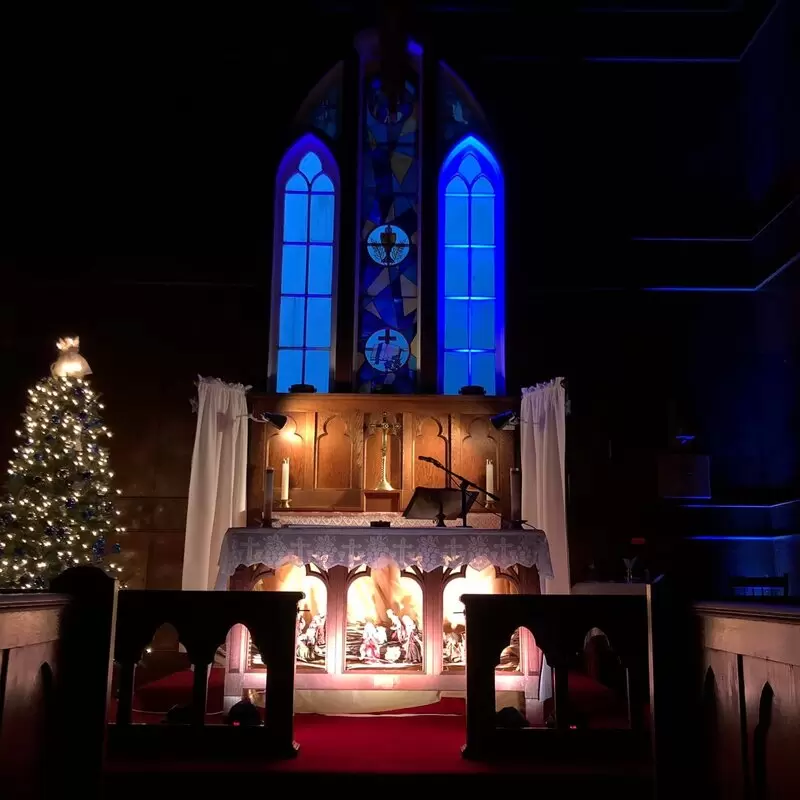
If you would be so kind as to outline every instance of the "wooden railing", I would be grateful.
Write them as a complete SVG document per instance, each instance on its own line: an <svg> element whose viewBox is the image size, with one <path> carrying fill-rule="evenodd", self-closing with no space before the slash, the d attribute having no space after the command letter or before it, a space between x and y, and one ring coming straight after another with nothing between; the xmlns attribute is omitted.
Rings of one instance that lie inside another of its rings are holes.
<svg viewBox="0 0 800 800"><path fill-rule="evenodd" d="M656 781L664 797L676 797L685 788L710 790L706 796L745 799L795 797L800 768L800 609L748 604L702 604L694 606L671 597L656 585L648 588L647 596L464 595L468 631L466 755L477 759L523 750L530 756L575 758L588 752L601 759L655 752ZM97 569L78 567L53 581L54 593L0 594L0 793L4 798L45 796L46 780L54 776L59 794L71 788L85 797L97 797L107 735L119 752L199 759L226 754L290 757L294 755L293 710L297 592L233 592L117 591L116 583ZM237 623L247 626L265 662L266 724L252 727L204 725L208 669L228 631ZM132 702L135 666L160 624L174 625L195 673L188 725L132 725ZM554 729L512 729L495 712L495 668L498 654L520 626L530 630L555 675ZM628 723L622 739L612 730L589 730L573 724L567 673L584 646L587 630L601 628L627 672ZM117 660L119 697L116 723L106 728L112 657ZM710 765L705 787L700 787L697 766ZM683 680L695 667L694 682Z"/></svg>
<svg viewBox="0 0 800 800"><path fill-rule="evenodd" d="M116 583L93 568L76 568L53 580L53 592L0 593L0 795L10 798L36 798L78 793L85 798L98 797L104 757L106 714L109 690L111 642L117 592Z"/></svg>
<svg viewBox="0 0 800 800"><path fill-rule="evenodd" d="M702 724L704 749L701 760L707 768L706 796L730 799L797 798L800 779L800 610L796 607L763 606L747 603L703 603L695 606L695 619L702 658L698 684L702 697L702 711L696 721Z"/></svg>
<svg viewBox="0 0 800 800"><path fill-rule="evenodd" d="M305 596L299 592L229 592L130 590L120 593L115 642L115 660L119 666L116 723L110 732L112 752L168 753L200 757L208 751L220 755L226 752L244 755L249 752L263 756L292 757L298 749L293 740L293 710L297 603ZM205 726L208 674L218 648L223 644L230 629L238 623L247 626L266 666L265 685L265 720L263 725L250 727ZM135 669L157 629L166 622L175 628L194 672L193 688L188 725L132 725L132 712Z"/></svg>
<svg viewBox="0 0 800 800"><path fill-rule="evenodd" d="M577 654L582 652L587 633L598 627L608 638L627 673L628 726L626 747L632 745L647 754L649 748L646 721L649 679L648 656L648 600L646 596L488 595L466 595L461 597L466 609L467 645L467 729L465 755L472 758L482 758L523 750L549 759L558 753L572 757L585 742L588 751L619 747L619 737L611 730L585 731L571 723L568 672L575 664ZM495 698L495 665L498 653L507 643L513 631L523 626L530 631L553 672L555 730L524 728L513 730L498 727Z"/></svg>

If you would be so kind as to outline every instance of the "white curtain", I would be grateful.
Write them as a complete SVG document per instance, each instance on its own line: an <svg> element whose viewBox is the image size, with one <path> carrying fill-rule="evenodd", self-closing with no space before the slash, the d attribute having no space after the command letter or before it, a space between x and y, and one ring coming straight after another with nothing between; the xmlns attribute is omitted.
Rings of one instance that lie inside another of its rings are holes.
<svg viewBox="0 0 800 800"><path fill-rule="evenodd" d="M522 517L533 526L545 532L549 546L554 578L543 582L543 593L569 594L571 586L569 570L569 555L566 524L565 435L566 421L566 394L561 377L523 390L520 417L522 492ZM551 669L543 657L540 678L540 700L545 701L552 697L553 688Z"/></svg>
<svg viewBox="0 0 800 800"><path fill-rule="evenodd" d="M184 590L211 590L215 584L222 541L225 533L231 527L240 527L246 525L246 498L248 410L246 400L247 387L237 384L228 384L216 379L200 378L198 384L197 426L191 467L182 584Z"/></svg>
<svg viewBox="0 0 800 800"><path fill-rule="evenodd" d="M523 390L520 415L521 425L522 515L527 522L546 533L555 578L546 581L545 593L570 593L570 582L566 514L565 441L566 397L562 378Z"/></svg>

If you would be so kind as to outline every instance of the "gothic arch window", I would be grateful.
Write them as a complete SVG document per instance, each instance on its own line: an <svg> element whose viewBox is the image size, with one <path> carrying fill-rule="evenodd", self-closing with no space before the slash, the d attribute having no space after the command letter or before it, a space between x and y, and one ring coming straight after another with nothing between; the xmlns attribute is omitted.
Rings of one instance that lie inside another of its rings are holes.
<svg viewBox="0 0 800 800"><path fill-rule="evenodd" d="M482 386L489 396L504 392L504 234L503 179L499 165L490 149L475 136L467 136L454 146L443 162L439 178L439 254L439 389L444 394L456 394L463 386Z"/></svg>
<svg viewBox="0 0 800 800"><path fill-rule="evenodd" d="M275 223L273 263L272 321L270 374L277 392L286 392L294 384L310 384L320 392L329 391L334 359L335 325L334 307L337 271L337 241L339 210L339 173L335 159L323 142L312 134L306 134L293 144L285 155L279 167L276 184Z"/></svg>

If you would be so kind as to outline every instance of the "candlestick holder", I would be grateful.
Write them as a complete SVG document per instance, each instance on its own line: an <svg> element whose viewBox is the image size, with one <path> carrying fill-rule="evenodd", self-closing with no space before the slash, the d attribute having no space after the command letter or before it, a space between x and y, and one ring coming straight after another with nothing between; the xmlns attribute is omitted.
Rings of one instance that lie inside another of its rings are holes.
<svg viewBox="0 0 800 800"><path fill-rule="evenodd" d="M287 510L291 508L291 501L288 497L287 499L283 499L279 500L278 504L278 508L282 510Z"/></svg>
<svg viewBox="0 0 800 800"><path fill-rule="evenodd" d="M496 501L492 498L487 495L484 503L484 507L488 510L493 510L496 505Z"/></svg>

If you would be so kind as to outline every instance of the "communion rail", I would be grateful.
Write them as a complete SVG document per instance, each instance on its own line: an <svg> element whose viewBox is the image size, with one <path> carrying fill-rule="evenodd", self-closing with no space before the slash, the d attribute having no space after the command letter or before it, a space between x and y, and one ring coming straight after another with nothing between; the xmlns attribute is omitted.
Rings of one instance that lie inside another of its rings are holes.
<svg viewBox="0 0 800 800"><path fill-rule="evenodd" d="M297 605L304 595L300 592L217 592L162 590L127 590L119 595L114 657L118 665L118 701L114 723L110 726L109 749L112 754L169 755L197 758L207 755L251 755L265 757L293 757L297 749L293 736L293 706L295 671L295 645ZM205 725L208 674L219 646L224 643L229 630L237 623L247 626L266 666L264 724L256 726ZM132 724L135 668L157 629L167 622L176 629L194 673L191 705L187 708L187 724L145 725Z"/></svg>
<svg viewBox="0 0 800 800"><path fill-rule="evenodd" d="M461 598L466 610L467 650L466 757L480 759L523 753L527 756L545 759L586 755L597 759L620 753L648 758L650 753L649 710L649 645L648 596L514 595L465 595ZM495 671L496 654L508 640L514 630L525 626L531 633L553 673L553 729L500 726L495 708ZM628 725L626 729L589 730L576 723L571 707L568 676L584 646L588 633L596 628L602 631L625 669Z"/></svg>

